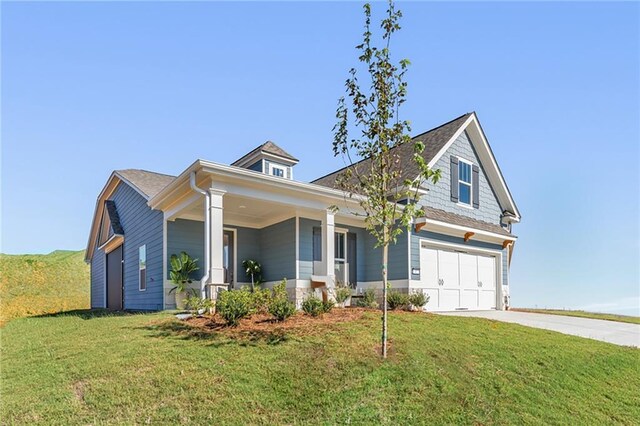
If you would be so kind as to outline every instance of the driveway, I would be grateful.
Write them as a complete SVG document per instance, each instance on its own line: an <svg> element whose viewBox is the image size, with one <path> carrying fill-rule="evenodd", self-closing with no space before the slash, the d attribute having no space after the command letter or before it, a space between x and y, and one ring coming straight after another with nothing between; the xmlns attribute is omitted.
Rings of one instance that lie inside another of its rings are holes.
<svg viewBox="0 0 640 426"><path fill-rule="evenodd" d="M640 325L603 320L556 315L508 311L461 311L455 312L440 313L444 315L475 317L520 324L526 326L550 330L566 334L598 340L623 346L629 346L640 347Z"/></svg>

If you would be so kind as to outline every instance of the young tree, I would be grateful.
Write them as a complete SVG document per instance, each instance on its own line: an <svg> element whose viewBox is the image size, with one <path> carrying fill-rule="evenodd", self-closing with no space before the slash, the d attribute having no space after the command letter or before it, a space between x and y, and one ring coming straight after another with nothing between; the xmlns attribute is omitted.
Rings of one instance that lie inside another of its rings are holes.
<svg viewBox="0 0 640 426"><path fill-rule="evenodd" d="M352 68L346 81L346 97L340 97L336 114L337 122L333 129L334 133L333 150L335 156L341 155L349 167L339 174L336 181L337 186L344 191L347 197L357 199L362 210L359 214L364 216L367 231L377 239L376 247L382 248L383 315L382 320L382 358L387 357L387 299L388 287L387 266L389 245L396 242L397 237L410 226L414 218L423 215L417 201L420 188L429 180L436 183L440 176L440 170L431 170L422 156L424 144L418 141L412 142L410 135L410 122L399 118L399 111L406 98L405 74L410 63L407 59L400 60L396 66L390 58L390 43L392 35L400 29L399 21L402 16L401 10L396 10L393 1L389 1L385 18L381 21L382 47L375 47L372 43L371 20L371 5L364 4L365 28L363 43L355 48L360 51L359 59L366 71L368 87L363 89L356 69ZM408 199L406 204L400 203Z"/></svg>

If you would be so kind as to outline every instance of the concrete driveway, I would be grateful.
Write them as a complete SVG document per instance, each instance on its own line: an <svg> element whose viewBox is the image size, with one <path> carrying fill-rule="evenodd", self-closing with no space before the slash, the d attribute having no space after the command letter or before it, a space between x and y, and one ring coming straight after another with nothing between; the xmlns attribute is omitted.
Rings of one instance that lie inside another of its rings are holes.
<svg viewBox="0 0 640 426"><path fill-rule="evenodd" d="M561 333L593 339L624 346L640 347L640 325L602 320L556 315L510 311L460 311L454 312L440 313L444 315L475 317L520 324L526 326L556 331Z"/></svg>

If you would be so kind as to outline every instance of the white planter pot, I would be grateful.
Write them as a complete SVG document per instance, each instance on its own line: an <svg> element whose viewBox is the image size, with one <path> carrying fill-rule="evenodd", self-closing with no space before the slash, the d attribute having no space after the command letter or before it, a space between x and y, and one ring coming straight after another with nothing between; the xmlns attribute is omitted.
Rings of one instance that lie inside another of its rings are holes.
<svg viewBox="0 0 640 426"><path fill-rule="evenodd" d="M175 298L176 308L180 310L186 309L185 308L185 302L188 296L187 292L175 292Z"/></svg>

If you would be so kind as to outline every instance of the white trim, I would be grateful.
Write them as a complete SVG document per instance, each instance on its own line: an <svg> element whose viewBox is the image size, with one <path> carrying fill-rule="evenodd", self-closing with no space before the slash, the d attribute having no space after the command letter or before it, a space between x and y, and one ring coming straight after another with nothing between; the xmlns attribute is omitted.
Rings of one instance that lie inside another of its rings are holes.
<svg viewBox="0 0 640 426"><path fill-rule="evenodd" d="M296 215L295 218L295 270L296 268L295 274L296 280L300 279L300 242L299 238L300 228L299 224L300 219L298 215Z"/></svg>
<svg viewBox="0 0 640 426"><path fill-rule="evenodd" d="M287 178L287 172L288 166L287 166L272 162L269 162L269 166L268 175L283 178ZM282 176L277 175L273 173L274 169L278 169L278 170L282 171Z"/></svg>
<svg viewBox="0 0 640 426"><path fill-rule="evenodd" d="M148 205L154 209L163 209L162 203L164 202L188 180L191 171L202 170L207 173L222 177L233 179L243 182L255 183L268 185L269 189L276 188L283 189L292 194L294 198L298 195L294 193L296 192L316 198L323 197L334 204L336 200L344 201L345 197L342 191L318 185L294 181L289 179L283 179L263 173L257 173L254 171L233 166L229 166L202 160L197 160L173 181L151 199L149 200ZM360 196L354 195L353 199L347 197L347 201L357 207Z"/></svg>
<svg viewBox="0 0 640 426"><path fill-rule="evenodd" d="M167 309L166 301L165 288L165 284L168 278L167 275L167 270L168 240L168 227L166 218L163 214L163 228L162 233L163 233L162 256L162 266L163 270L162 275L162 303L163 309Z"/></svg>
<svg viewBox="0 0 640 426"><path fill-rule="evenodd" d="M114 250L123 244L124 240L124 236L121 234L113 234L105 243L98 247L97 248L98 250L102 250L106 253L108 253Z"/></svg>
<svg viewBox="0 0 640 426"><path fill-rule="evenodd" d="M235 284L237 281L237 267L238 263L237 254L237 228L231 228L223 226L223 236L225 231L229 231L233 232L233 279L230 285L233 289ZM220 243L224 244L224 240Z"/></svg>
<svg viewBox="0 0 640 426"><path fill-rule="evenodd" d="M408 263L408 279L411 280L412 274L412 265L411 250L412 252L411 245L411 237L412 233L411 230L413 227L413 220L411 220L409 225L409 229L406 229L405 231L407 235L407 251L408 257L407 255Z"/></svg>
<svg viewBox="0 0 640 426"><path fill-rule="evenodd" d="M147 271L146 263L147 265L146 252L146 244L142 244L138 249L138 264L139 262L138 269L138 276L139 286L138 288L139 292L146 292L147 288L147 282L145 281L145 285L144 290L142 287L142 283L140 279L140 273L142 269L140 266L140 250L143 246L144 247L145 255L145 268L144 266L145 274L145 279L146 281L147 277L146 273Z"/></svg>
<svg viewBox="0 0 640 426"><path fill-rule="evenodd" d="M518 237L512 236L508 236L499 234L470 227L456 225L445 222L438 221L426 218L417 218L415 222L416 224L423 223L430 224L450 229L455 230L466 232L474 232L474 234L488 237L502 241L507 240L512 241L516 241Z"/></svg>
<svg viewBox="0 0 640 426"><path fill-rule="evenodd" d="M467 127L474 119L475 114L472 114L460 127L452 136L449 140L443 147L432 159L428 164L428 168L433 168L435 165L445 153L457 139L466 129Z"/></svg>

